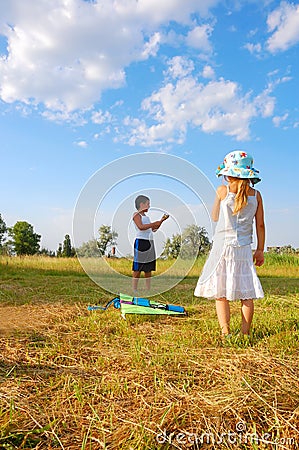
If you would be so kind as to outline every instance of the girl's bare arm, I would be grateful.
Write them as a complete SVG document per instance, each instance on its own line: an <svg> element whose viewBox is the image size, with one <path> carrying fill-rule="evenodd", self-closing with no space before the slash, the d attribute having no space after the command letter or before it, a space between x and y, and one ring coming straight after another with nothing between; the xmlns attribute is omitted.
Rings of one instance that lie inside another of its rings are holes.
<svg viewBox="0 0 299 450"><path fill-rule="evenodd" d="M220 207L220 203L223 198L225 198L225 197L227 190L226 186L225 186L222 185L217 188L216 193L215 199L213 207L211 214L211 217L214 222L217 222L219 218Z"/></svg>
<svg viewBox="0 0 299 450"><path fill-rule="evenodd" d="M255 216L256 227L257 241L257 247L255 252L254 253L253 257L255 264L255 265L259 266L263 265L264 261L264 253L265 237L265 233L264 212L263 203L261 195L258 191L257 193L257 197L258 205L257 210Z"/></svg>

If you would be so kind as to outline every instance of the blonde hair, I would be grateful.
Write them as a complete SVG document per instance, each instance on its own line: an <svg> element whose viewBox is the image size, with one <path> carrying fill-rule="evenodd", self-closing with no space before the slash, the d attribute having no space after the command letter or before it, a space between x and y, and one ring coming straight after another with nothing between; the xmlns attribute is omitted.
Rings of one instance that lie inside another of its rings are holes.
<svg viewBox="0 0 299 450"><path fill-rule="evenodd" d="M247 179L242 179L234 178L234 180L237 184L238 188L237 189L235 200L233 213L234 215L238 213L240 211L247 205L248 201L248 194L250 185L249 184L249 180Z"/></svg>

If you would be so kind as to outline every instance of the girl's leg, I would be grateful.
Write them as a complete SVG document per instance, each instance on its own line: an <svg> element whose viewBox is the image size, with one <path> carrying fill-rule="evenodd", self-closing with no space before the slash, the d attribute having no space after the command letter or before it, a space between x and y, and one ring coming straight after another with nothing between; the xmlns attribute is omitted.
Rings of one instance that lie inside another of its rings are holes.
<svg viewBox="0 0 299 450"><path fill-rule="evenodd" d="M138 283L140 276L141 272L139 271L133 271L132 288L134 292L137 291Z"/></svg>
<svg viewBox="0 0 299 450"><path fill-rule="evenodd" d="M221 329L222 335L228 335L230 332L230 310L229 301L225 298L218 298L220 299L216 299L216 310L219 323Z"/></svg>
<svg viewBox="0 0 299 450"><path fill-rule="evenodd" d="M247 299L249 300L242 300L241 314L242 318L241 333L245 335L249 335L250 331L250 329L253 317L254 309L254 303L252 299Z"/></svg>
<svg viewBox="0 0 299 450"><path fill-rule="evenodd" d="M144 274L145 278L146 288L148 290L150 290L151 284L151 272L145 272Z"/></svg>

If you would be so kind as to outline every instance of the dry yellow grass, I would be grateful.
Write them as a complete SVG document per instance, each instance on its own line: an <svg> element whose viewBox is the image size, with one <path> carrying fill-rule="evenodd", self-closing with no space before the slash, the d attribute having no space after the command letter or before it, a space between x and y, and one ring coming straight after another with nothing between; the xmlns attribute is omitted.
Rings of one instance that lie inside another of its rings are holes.
<svg viewBox="0 0 299 450"><path fill-rule="evenodd" d="M232 305L232 327L235 335L229 343L220 342L214 308L211 303L192 299L194 279L189 278L165 295L166 299L186 306L188 313L186 318L131 316L125 321L121 319L119 311L114 309L103 312L88 312L86 306L93 298L93 291L100 292L76 266L65 275L60 275L57 265L48 270L47 261L43 261L43 268L30 266L28 258L26 267L16 267L12 261L1 266L0 292L3 302L0 308L1 325L0 392L0 449L92 449L154 450L159 449L273 449L278 450L299 448L299 354L299 310L298 277L264 277L261 282L266 286L266 298L256 303L252 340L248 342L238 338L239 304ZM272 294L272 290L281 290L281 295ZM65 272L68 261L60 266ZM40 294L48 290L47 298ZM26 303L25 298L30 295L30 302ZM77 294L71 298L70 291Z"/></svg>

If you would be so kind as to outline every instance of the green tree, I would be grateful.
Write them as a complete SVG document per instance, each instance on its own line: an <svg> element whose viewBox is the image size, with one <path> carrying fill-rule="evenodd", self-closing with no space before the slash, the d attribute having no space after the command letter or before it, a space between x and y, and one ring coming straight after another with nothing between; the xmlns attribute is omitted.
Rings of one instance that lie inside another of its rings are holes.
<svg viewBox="0 0 299 450"><path fill-rule="evenodd" d="M2 252L3 246L5 240L5 236L7 232L7 227L0 213L0 253Z"/></svg>
<svg viewBox="0 0 299 450"><path fill-rule="evenodd" d="M291 245L286 245L281 247L280 248L279 253L282 254L292 254L296 253L295 247L294 249Z"/></svg>
<svg viewBox="0 0 299 450"><path fill-rule="evenodd" d="M62 257L62 245L60 242L57 250L57 257Z"/></svg>
<svg viewBox="0 0 299 450"><path fill-rule="evenodd" d="M204 227L200 227L196 225L188 225L183 231L182 235L178 234L174 235L166 240L164 248L162 255L171 258L178 258L179 255L183 259L193 258L198 256L198 254L207 252L210 248L211 244L209 241L207 232Z"/></svg>
<svg viewBox="0 0 299 450"><path fill-rule="evenodd" d="M97 240L96 239L92 239L87 242L84 243L78 248L76 250L77 255L83 257L98 257L100 256L100 252Z"/></svg>
<svg viewBox="0 0 299 450"><path fill-rule="evenodd" d="M8 229L9 235L12 239L9 243L11 244L14 252L18 255L32 255L38 253L40 247L40 243L41 235L35 233L32 225L25 221L18 221L14 226Z"/></svg>
<svg viewBox="0 0 299 450"><path fill-rule="evenodd" d="M39 250L39 255L47 256L51 257L55 257L55 251L50 250L47 248L41 248L40 252Z"/></svg>
<svg viewBox="0 0 299 450"><path fill-rule="evenodd" d="M167 258L171 258L175 259L179 257L181 247L182 239L181 235L179 234L175 234L177 235L172 235L172 239L168 238L167 239L165 243L164 248L162 255L162 256L166 256Z"/></svg>
<svg viewBox="0 0 299 450"><path fill-rule="evenodd" d="M193 224L188 226L183 230L182 237L182 243L181 252L180 256L184 259L193 258L198 256L199 254L207 252L210 248L211 244L208 238L208 234L205 228Z"/></svg>
<svg viewBox="0 0 299 450"><path fill-rule="evenodd" d="M99 232L100 236L97 242L98 247L101 254L104 257L105 253L109 247L110 246L116 245L116 240L118 236L118 234L116 231L112 230L110 226L106 225L102 225L99 229Z"/></svg>
<svg viewBox="0 0 299 450"><path fill-rule="evenodd" d="M72 246L71 239L69 234L66 234L64 237L62 252L62 256L63 256L66 258L70 258L76 254L75 250Z"/></svg>

